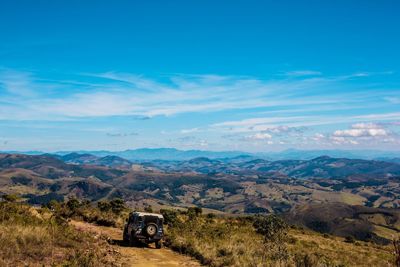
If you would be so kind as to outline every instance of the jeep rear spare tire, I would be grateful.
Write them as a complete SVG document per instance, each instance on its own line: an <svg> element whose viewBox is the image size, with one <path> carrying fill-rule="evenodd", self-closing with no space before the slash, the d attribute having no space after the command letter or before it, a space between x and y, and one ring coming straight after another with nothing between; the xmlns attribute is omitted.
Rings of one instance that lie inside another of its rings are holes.
<svg viewBox="0 0 400 267"><path fill-rule="evenodd" d="M152 237L156 235L158 230L158 229L157 225L153 223L148 223L150 224L147 224L145 228L145 232L147 236Z"/></svg>

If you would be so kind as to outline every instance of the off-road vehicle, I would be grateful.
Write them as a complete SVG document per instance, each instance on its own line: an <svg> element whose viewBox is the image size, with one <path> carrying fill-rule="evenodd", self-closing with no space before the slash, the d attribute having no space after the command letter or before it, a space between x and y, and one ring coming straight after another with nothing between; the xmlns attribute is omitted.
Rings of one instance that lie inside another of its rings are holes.
<svg viewBox="0 0 400 267"><path fill-rule="evenodd" d="M155 242L156 248L161 248L162 244L161 242L164 234L163 231L163 223L164 219L161 214L140 212L132 212L129 216L125 225L123 235L123 240L131 246L135 246L140 244L140 242L148 244Z"/></svg>

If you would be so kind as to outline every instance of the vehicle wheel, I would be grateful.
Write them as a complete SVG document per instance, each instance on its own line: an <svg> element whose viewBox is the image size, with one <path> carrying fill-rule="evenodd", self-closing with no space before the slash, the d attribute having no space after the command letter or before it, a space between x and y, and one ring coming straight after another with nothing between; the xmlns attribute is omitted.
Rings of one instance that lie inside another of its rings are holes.
<svg viewBox="0 0 400 267"><path fill-rule="evenodd" d="M155 243L157 249L161 249L162 248L162 244L161 240L157 241Z"/></svg>
<svg viewBox="0 0 400 267"><path fill-rule="evenodd" d="M157 225L153 223L150 223L146 225L145 232L148 235L146 236L152 237L157 234L158 230L158 229Z"/></svg>

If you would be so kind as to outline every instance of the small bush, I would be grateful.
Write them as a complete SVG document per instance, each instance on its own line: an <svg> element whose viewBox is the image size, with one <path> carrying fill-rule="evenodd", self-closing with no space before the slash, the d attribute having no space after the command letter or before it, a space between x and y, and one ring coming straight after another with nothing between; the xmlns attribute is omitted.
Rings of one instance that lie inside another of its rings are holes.
<svg viewBox="0 0 400 267"><path fill-rule="evenodd" d="M76 198L72 198L67 201L66 205L68 208L69 209L73 212L77 210L78 208L82 206L81 202L77 199Z"/></svg>
<svg viewBox="0 0 400 267"><path fill-rule="evenodd" d="M123 200L119 198L118 198L111 200L110 203L109 202L112 212L118 215L120 215L122 211L126 209L126 208L125 204Z"/></svg>
<svg viewBox="0 0 400 267"><path fill-rule="evenodd" d="M202 208L198 207L189 207L187 210L187 216L188 214L189 218L193 218L197 217L202 214Z"/></svg>
<svg viewBox="0 0 400 267"><path fill-rule="evenodd" d="M253 224L257 232L264 236L265 243L266 242L272 242L283 241L283 240L286 236L288 228L288 225L279 217L275 215L271 215L267 216L257 216L255 219Z"/></svg>
<svg viewBox="0 0 400 267"><path fill-rule="evenodd" d="M54 215L61 220L75 219L97 224L104 226L122 226L124 213L128 211L124 203L121 199L115 199L111 201L102 201L97 203L97 207L93 206L90 202L86 201L80 201L77 199L73 198L64 203L60 202L52 201L43 206L54 212Z"/></svg>
<svg viewBox="0 0 400 267"><path fill-rule="evenodd" d="M20 197L14 194L9 194L7 195L3 195L2 198L4 201L9 202L16 202L19 198Z"/></svg>
<svg viewBox="0 0 400 267"><path fill-rule="evenodd" d="M98 207L100 211L105 212L107 212L111 210L111 206L110 202L106 201L100 201L97 203L97 207Z"/></svg>
<svg viewBox="0 0 400 267"><path fill-rule="evenodd" d="M170 226L176 225L178 222L178 212L174 210L171 210L161 209L160 212L163 215L164 219L164 224L166 224Z"/></svg>
<svg viewBox="0 0 400 267"><path fill-rule="evenodd" d="M215 219L216 217L216 215L212 213L208 213L206 217L208 218L206 219Z"/></svg>

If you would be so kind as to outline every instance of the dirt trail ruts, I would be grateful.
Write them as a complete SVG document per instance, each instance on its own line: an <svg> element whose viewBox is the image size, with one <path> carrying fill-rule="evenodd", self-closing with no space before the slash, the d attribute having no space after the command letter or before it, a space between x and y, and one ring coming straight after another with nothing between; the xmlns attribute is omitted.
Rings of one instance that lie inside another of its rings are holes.
<svg viewBox="0 0 400 267"><path fill-rule="evenodd" d="M87 232L90 232L109 237L114 241L112 246L120 253L121 257L117 264L126 267L130 266L147 267L173 267L171 266L190 267L201 266L198 262L186 256L179 254L168 249L167 248L157 249L152 245L145 247L130 247L122 245L122 230L117 228L99 226L79 221L71 221L70 223L79 230Z"/></svg>

